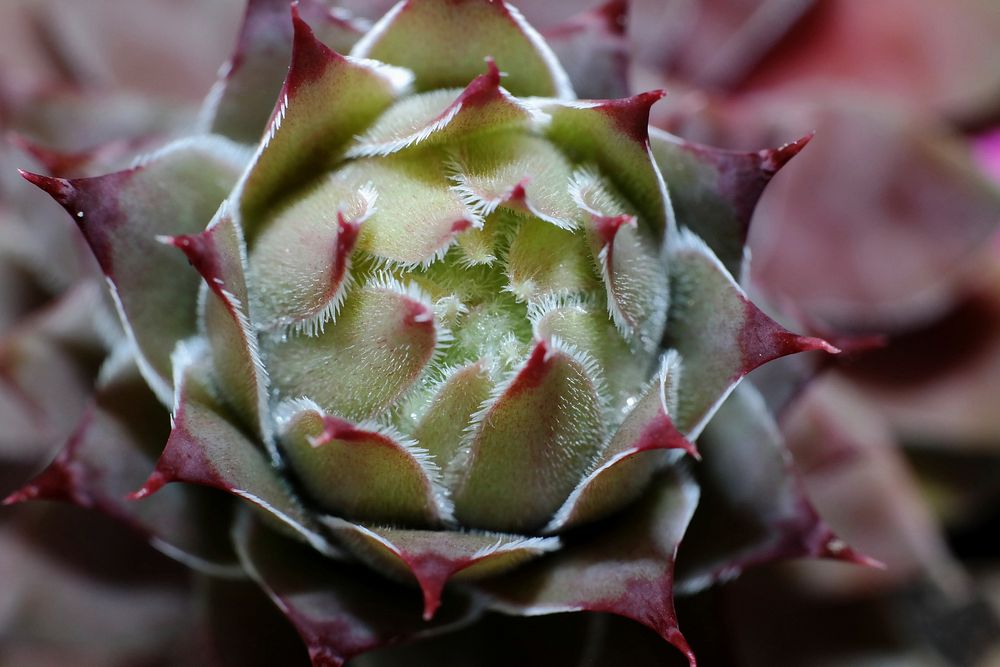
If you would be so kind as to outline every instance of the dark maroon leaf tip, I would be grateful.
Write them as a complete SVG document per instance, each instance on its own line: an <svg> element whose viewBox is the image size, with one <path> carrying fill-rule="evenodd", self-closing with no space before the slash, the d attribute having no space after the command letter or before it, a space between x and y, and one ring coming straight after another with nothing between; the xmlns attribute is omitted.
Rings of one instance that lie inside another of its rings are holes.
<svg viewBox="0 0 1000 667"><path fill-rule="evenodd" d="M291 63L285 85L285 92L289 95L294 95L301 86L309 84L322 76L331 62L342 60L342 56L328 47L319 40L310 26L300 15L298 1L291 4L291 13L293 28L293 35Z"/></svg>
<svg viewBox="0 0 1000 667"><path fill-rule="evenodd" d="M762 161L761 168L772 175L778 171L793 158L800 153L803 148L810 142L815 135L815 131L784 145L776 149L767 149L759 152Z"/></svg>
<svg viewBox="0 0 1000 667"><path fill-rule="evenodd" d="M740 371L741 377L763 364L778 358L792 354L810 351L822 351L832 354L838 354L842 351L821 338L798 335L788 331L764 313L747 299L744 308L745 318L740 334L739 344L742 354L742 367Z"/></svg>
<svg viewBox="0 0 1000 667"><path fill-rule="evenodd" d="M57 202L69 211L72 216L75 212L71 209L77 190L70 181L66 179L46 176L20 169L18 171L23 178L48 194Z"/></svg>
<svg viewBox="0 0 1000 667"><path fill-rule="evenodd" d="M593 13L604 20L608 31L617 35L626 35L629 4L628 0L610 0L610 1L596 8Z"/></svg>
<svg viewBox="0 0 1000 667"><path fill-rule="evenodd" d="M666 90L654 90L645 92L626 98L603 101L600 108L614 119L623 133L639 143L644 143L648 141L649 116L651 107L666 95Z"/></svg>
<svg viewBox="0 0 1000 667"><path fill-rule="evenodd" d="M223 287L220 260L214 239L213 227L198 234L190 235L166 236L157 237L159 240L180 250L184 253L190 263L198 272L212 289L217 292Z"/></svg>

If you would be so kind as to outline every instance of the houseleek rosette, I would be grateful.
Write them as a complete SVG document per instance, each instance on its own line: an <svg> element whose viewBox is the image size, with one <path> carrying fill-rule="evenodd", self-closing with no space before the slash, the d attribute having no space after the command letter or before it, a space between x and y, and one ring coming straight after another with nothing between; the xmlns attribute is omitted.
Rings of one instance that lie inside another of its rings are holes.
<svg viewBox="0 0 1000 667"><path fill-rule="evenodd" d="M552 42L572 59L573 82L551 49L511 6L487 0L405 0L369 29L312 1L292 8L291 28L283 1L251 1L236 54L206 105L204 132L170 144L125 170L94 178L25 177L52 195L77 222L109 282L128 340L102 371L96 403L69 445L43 474L8 500L59 496L127 519L168 553L215 575L245 570L266 589L308 642L315 664L337 664L389 640L470 619L485 607L524 615L583 610L617 613L648 625L695 661L677 626L673 609L674 555L699 502L699 486L689 468L704 429L720 451L702 474L705 491L731 482L763 519L765 537L752 546L707 540L682 583L692 590L772 554L854 556L813 514L793 483L759 397L743 388L716 413L744 375L767 361L794 352L834 348L788 332L752 304L739 285L749 213L766 182L803 144L751 154L723 152L647 131L649 108L663 93L580 101L572 89L619 90L620 2L567 24ZM122 500L123 484L150 460L148 416L157 410L155 397L172 409L170 438L134 504ZM423 593L424 618L399 611L396 590L357 574L359 563L391 580L416 583ZM228 492L244 501L228 551L228 506L213 492L167 482L187 482ZM757 442L749 481L737 448L745 435ZM276 106L260 106L284 75Z"/></svg>

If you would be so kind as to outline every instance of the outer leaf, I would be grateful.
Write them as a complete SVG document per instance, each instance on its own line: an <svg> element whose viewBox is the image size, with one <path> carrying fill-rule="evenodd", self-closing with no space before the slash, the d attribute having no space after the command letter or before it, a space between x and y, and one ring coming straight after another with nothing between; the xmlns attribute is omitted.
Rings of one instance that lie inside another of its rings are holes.
<svg viewBox="0 0 1000 667"><path fill-rule="evenodd" d="M234 53L220 73L220 79L206 101L203 111L204 121L211 131L244 143L256 143L264 130L271 110L281 88L291 54L293 30L288 18L290 2L286 0L249 0ZM346 51L363 32L362 22L329 10L318 0L298 0L299 12L319 29L320 37L334 49Z"/></svg>
<svg viewBox="0 0 1000 667"><path fill-rule="evenodd" d="M804 557L822 557L869 565L877 564L856 552L839 539L819 516L806 497L783 440L761 397L750 384L742 384L727 400L706 429L700 444L704 457L696 472L704 494L682 551L678 572L678 589L688 594L737 575L746 568L781 559Z"/></svg>
<svg viewBox="0 0 1000 667"><path fill-rule="evenodd" d="M200 234L171 237L169 242L183 251L205 282L207 290L201 310L204 332L211 350L215 379L223 395L242 418L254 427L255 432L262 442L272 444L270 411L268 403L268 378L260 357L257 336L251 325L250 306L246 280L246 252L241 228L233 218L226 201L208 228Z"/></svg>
<svg viewBox="0 0 1000 667"><path fill-rule="evenodd" d="M679 392L679 406L675 424L690 439L696 439L711 416L744 375L770 360L793 353L811 350L839 351L823 340L795 335L784 329L754 305L708 247L690 231L682 230L670 253L673 303L667 328L668 343L680 353L685 365L684 381Z"/></svg>
<svg viewBox="0 0 1000 667"><path fill-rule="evenodd" d="M168 432L168 415L146 386L134 367L130 365L105 380L96 398L56 459L32 481L5 500L5 504L37 498L67 501L85 508L97 510L123 522L147 538L154 547L191 567L215 576L238 576L240 572L225 534L225 527L230 519L230 504L211 491L190 486L174 486L144 503L127 502L125 495L145 479Z"/></svg>
<svg viewBox="0 0 1000 667"><path fill-rule="evenodd" d="M754 152L728 151L690 142L656 128L650 128L650 142L653 156L664 176L679 224L689 228L705 241L735 278L741 279L745 263L745 247L752 215L764 188L777 171L802 150L811 138L811 134L777 149Z"/></svg>
<svg viewBox="0 0 1000 667"><path fill-rule="evenodd" d="M127 333L135 340L141 371L162 401L170 403L170 355L177 341L194 334L198 277L184 270L184 258L157 242L155 236L196 233L202 231L234 184L247 156L241 148L219 137L200 137L177 142L154 154L137 167L100 177L68 180L23 173L24 177L50 194L75 219L112 286Z"/></svg>
<svg viewBox="0 0 1000 667"><path fill-rule="evenodd" d="M450 502L440 484L440 471L428 457L427 452L392 429L371 424L357 424L326 414L311 401L301 399L287 405L279 417L283 450L310 497L329 512L359 520L406 525L438 526L451 515Z"/></svg>
<svg viewBox="0 0 1000 667"><path fill-rule="evenodd" d="M543 104L542 109L553 116L547 131L548 137L567 152L577 162L597 163L601 170L639 213L642 221L660 237L673 225L673 213L663 179L650 151L648 132L650 107L664 95L663 91L653 91L623 99L588 102Z"/></svg>
<svg viewBox="0 0 1000 667"><path fill-rule="evenodd" d="M466 600L454 599L444 606L447 614L439 615L432 625L422 621L417 606L408 609L400 605L401 590L364 570L325 558L300 544L287 540L255 523L243 520L236 528L234 537L243 566L258 581L296 628L306 644L314 667L341 667L348 659L383 645L425 633L438 632L473 619L479 610Z"/></svg>
<svg viewBox="0 0 1000 667"><path fill-rule="evenodd" d="M228 419L224 409L213 396L210 377L211 373L205 350L182 342L174 356L174 366L177 373L173 426L165 448L148 480L133 496L144 499L170 482L185 482L219 489L249 502L276 524L303 538L318 550L333 554L334 550L314 528L312 521L284 483L278 471L271 466L263 452Z"/></svg>
<svg viewBox="0 0 1000 667"><path fill-rule="evenodd" d="M323 45L304 21L293 10L294 40L291 65L263 141L251 167L240 182L239 205L248 239L252 245L268 208L293 191L301 182L310 182L339 157L342 149L352 137L370 124L409 84L410 74L404 70L345 58Z"/></svg>
<svg viewBox="0 0 1000 667"><path fill-rule="evenodd" d="M696 448L678 432L669 415L676 407L676 395L681 373L680 364L676 354L672 353L665 358L659 374L647 391L634 405L592 466L591 472L580 483L546 527L545 532L555 533L573 526L603 518L639 497L662 464L664 450L682 450L700 459Z"/></svg>
<svg viewBox="0 0 1000 667"><path fill-rule="evenodd" d="M465 525L504 531L534 530L543 526L571 491L603 441L604 435L600 398L601 394L593 362L559 347L552 341L537 342L529 357L516 373L476 415L465 455L457 458L450 468L457 518Z"/></svg>
<svg viewBox="0 0 1000 667"><path fill-rule="evenodd" d="M498 575L546 553L558 549L560 545L558 538L532 538L509 534L443 531L424 531L362 526L331 517L324 521L341 543L368 563L392 577L405 581L416 581L423 593L425 621L433 618L441 602L442 591L449 580L471 580Z"/></svg>
<svg viewBox="0 0 1000 667"><path fill-rule="evenodd" d="M545 38L565 67L578 96L584 99L609 99L626 97L629 93L628 73L630 61L628 43L626 37L626 23L628 11L628 0L610 0L604 4L577 16L544 32Z"/></svg>
<svg viewBox="0 0 1000 667"><path fill-rule="evenodd" d="M507 75L506 88L517 96L542 96L572 99L574 95L567 76L545 42L514 8L499 0L403 0L379 21L354 47L352 54L410 68L415 72L417 89L424 90L462 86L479 74L484 58L492 57Z"/></svg>
<svg viewBox="0 0 1000 667"><path fill-rule="evenodd" d="M492 598L494 606L509 613L531 615L575 611L603 611L627 617L649 626L686 655L692 667L695 663L694 655L678 629L673 604L673 566L678 546L698 502L698 486L684 473L675 469L656 481L649 494L620 519L580 538L580 543L567 545L562 551L541 561L526 566L510 574L477 585Z"/></svg>

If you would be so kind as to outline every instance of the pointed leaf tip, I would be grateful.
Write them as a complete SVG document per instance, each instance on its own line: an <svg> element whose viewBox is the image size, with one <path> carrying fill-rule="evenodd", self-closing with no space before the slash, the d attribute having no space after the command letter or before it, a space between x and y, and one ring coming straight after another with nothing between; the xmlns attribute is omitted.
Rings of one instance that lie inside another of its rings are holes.
<svg viewBox="0 0 1000 667"><path fill-rule="evenodd" d="M298 1L291 4L291 13L293 28L292 54L291 58L292 64L288 72L286 83L288 95L294 95L302 85L306 85L321 78L326 71L327 62L343 60L343 56L335 52L320 41L311 27L300 15Z"/></svg>
<svg viewBox="0 0 1000 667"><path fill-rule="evenodd" d="M823 543L817 555L821 558L836 560L874 569L886 570L887 566L884 562L857 551L831 532Z"/></svg>
<svg viewBox="0 0 1000 667"><path fill-rule="evenodd" d="M815 131L810 133L794 141L788 143L776 149L769 149L763 150L758 153L762 159L761 166L762 170L772 175L776 173L805 148L815 135Z"/></svg>
<svg viewBox="0 0 1000 667"><path fill-rule="evenodd" d="M645 143L648 139L648 134L650 110L654 104L667 95L666 90L656 89L625 98L603 101L603 109L615 119L621 130L634 140Z"/></svg>
<svg viewBox="0 0 1000 667"><path fill-rule="evenodd" d="M48 194L58 203L64 207L70 206L75 189L70 181L66 179L46 176L18 168L19 173L23 178Z"/></svg>
<svg viewBox="0 0 1000 667"><path fill-rule="evenodd" d="M150 475L142 487L137 490L126 495L126 499L132 501L141 500L153 495L161 489L172 480L158 470L154 470Z"/></svg>

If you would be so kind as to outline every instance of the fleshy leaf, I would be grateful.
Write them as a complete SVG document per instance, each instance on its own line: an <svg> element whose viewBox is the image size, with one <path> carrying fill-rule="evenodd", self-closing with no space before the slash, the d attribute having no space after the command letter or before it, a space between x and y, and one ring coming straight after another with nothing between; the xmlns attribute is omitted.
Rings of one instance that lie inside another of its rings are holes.
<svg viewBox="0 0 1000 667"><path fill-rule="evenodd" d="M571 190L578 205L588 218L587 227L595 263L599 266L607 295L608 309L615 324L624 336L637 341L640 347L651 353L658 348L663 333L669 301L669 279L666 265L660 257L657 245L649 236L648 231L637 224L637 219L616 201L617 197L606 189L599 175L592 171L583 169L574 174Z"/></svg>
<svg viewBox="0 0 1000 667"><path fill-rule="evenodd" d="M525 363L477 413L465 450L450 467L457 519L463 524L492 530L515 531L535 530L543 526L571 492L604 440L600 381L593 361L552 340L537 342Z"/></svg>
<svg viewBox="0 0 1000 667"><path fill-rule="evenodd" d="M745 569L777 560L802 557L822 557L869 565L878 564L856 552L839 539L818 515L805 494L781 435L762 398L750 384L743 384L729 397L709 424L699 442L705 459L695 470L704 494L681 553L677 579L679 592L691 593L736 576Z"/></svg>
<svg viewBox="0 0 1000 667"><path fill-rule="evenodd" d="M280 411L279 422L281 444L291 466L311 498L329 512L361 521L423 526L436 526L451 518L451 505L440 482L440 470L430 459L426 451L391 428L370 424L356 424L328 414L307 398L287 403Z"/></svg>
<svg viewBox="0 0 1000 667"><path fill-rule="evenodd" d="M634 405L592 466L592 471L575 489L546 528L544 532L558 532L570 527L602 518L638 498L663 463L665 450L680 450L699 458L694 445L684 438L673 424L670 415L675 408L681 369L678 356L672 351L665 357L659 374L647 391Z"/></svg>
<svg viewBox="0 0 1000 667"><path fill-rule="evenodd" d="M633 349L616 329L603 304L571 296L543 299L530 305L528 314L535 336L540 339L556 338L589 355L604 369L604 377L607 390L604 398L610 411L625 414L627 407L643 391L654 368L655 356L640 349Z"/></svg>
<svg viewBox="0 0 1000 667"><path fill-rule="evenodd" d="M571 99L575 97L566 74L545 42L514 8L504 2L489 0L467 0L457 3L451 0L404 0L387 13L353 49L351 54L409 68L415 72L417 89L426 90L463 86L480 72L484 58L492 57L507 76L505 87L517 96L539 96Z"/></svg>
<svg viewBox="0 0 1000 667"><path fill-rule="evenodd" d="M478 139L458 148L453 156L451 178L454 183L453 189L473 211L485 218L500 206L525 211L536 217L566 229L577 227L577 210L568 190L572 170L567 160L557 148L543 139L525 134L510 135L501 133Z"/></svg>
<svg viewBox="0 0 1000 667"><path fill-rule="evenodd" d="M565 151L576 163L595 163L640 214L640 221L651 229L659 238L672 226L673 214L663 178L652 156L649 143L648 128L650 107L663 96L663 91L653 91L622 99L587 102L541 104L541 108L552 116L551 122L546 130L547 136Z"/></svg>
<svg viewBox="0 0 1000 667"><path fill-rule="evenodd" d="M349 188L340 179L330 178L294 204L284 210L266 226L254 245L250 258L255 301L255 322L263 328L286 328L312 335L323 331L327 322L335 317L352 282L352 255L357 242L361 226L373 213L377 197L374 187Z"/></svg>
<svg viewBox="0 0 1000 667"><path fill-rule="evenodd" d="M668 344L679 351L685 367L675 424L691 440L695 440L711 416L744 375L767 362L785 355L812 350L836 353L837 349L821 339L795 335L787 331L755 306L704 242L688 230L682 230L671 248L670 257L672 306L667 327Z"/></svg>
<svg viewBox="0 0 1000 667"><path fill-rule="evenodd" d="M303 182L308 182L335 160L352 137L366 127L394 101L409 85L410 75L407 71L371 62L345 58L323 45L293 9L294 39L291 65L264 137L253 164L242 180L239 190L239 205L248 239L253 244L268 209Z"/></svg>
<svg viewBox="0 0 1000 667"><path fill-rule="evenodd" d="M389 576L404 581L415 581L422 589L425 621L433 618L440 604L443 590L449 580L472 580L499 575L541 555L558 549L560 545L558 538L533 538L510 534L445 531L429 531L360 526L332 517L324 520L340 543L360 558Z"/></svg>
<svg viewBox="0 0 1000 667"><path fill-rule="evenodd" d="M256 435L264 442L271 446L271 421L268 400L268 379L260 355L256 331L252 328L247 284L245 247L241 228L233 218L227 201L208 228L200 234L170 237L167 241L183 251L205 282L206 295L203 300L201 314L205 336L211 350L215 381L224 396L246 423L254 425Z"/></svg>
<svg viewBox="0 0 1000 667"><path fill-rule="evenodd" d="M737 280L741 279L745 258L744 249L754 209L765 187L778 170L802 150L811 138L811 134L777 149L754 152L729 151L687 141L653 127L649 132L652 153L666 181L678 223L690 229L703 239Z"/></svg>
<svg viewBox="0 0 1000 667"><path fill-rule="evenodd" d="M593 263L589 261L589 251L583 236L534 217L527 217L520 224L513 236L507 254L508 291L522 301L537 300L549 296L585 293L600 286Z"/></svg>
<svg viewBox="0 0 1000 667"><path fill-rule="evenodd" d="M139 499L149 496L171 482L184 482L219 489L247 501L275 523L306 540L315 548L329 554L337 553L332 546L317 532L313 523L261 449L230 421L224 409L214 397L207 350L190 342L182 342L174 355L176 396L171 433L154 471L133 497Z"/></svg>
<svg viewBox="0 0 1000 667"><path fill-rule="evenodd" d="M186 269L183 256L157 242L155 236L198 233L204 229L234 184L248 156L242 148L220 137L200 137L173 143L132 169L99 177L65 180L24 173L24 177L50 194L77 222L113 289L126 330L135 341L141 371L162 401L170 404L170 354L178 341L195 333L198 277Z"/></svg>
<svg viewBox="0 0 1000 667"><path fill-rule="evenodd" d="M418 606L409 607L401 602L401 596L405 591L362 568L325 558L301 544L284 539L245 516L237 525L234 536L238 554L244 567L263 588L296 628L306 644L314 667L342 667L348 659L383 645L433 632L442 632L452 626L467 622L479 615L479 609L467 599L448 598L442 612L431 624L422 620Z"/></svg>
<svg viewBox="0 0 1000 667"><path fill-rule="evenodd" d="M629 49L626 37L626 23L628 11L628 0L610 0L604 4L574 17L567 21L544 31L544 36L567 71L578 97L585 99L609 99L626 97L629 93Z"/></svg>
<svg viewBox="0 0 1000 667"><path fill-rule="evenodd" d="M452 192L443 163L432 166L433 160L425 154L354 160L341 167L328 181L306 196L317 201L307 206L330 206L336 210L333 200L338 197L343 201L347 192L361 192L369 188L377 197L371 213L360 228L357 249L374 257L377 262L406 267L426 266L441 258L460 233L482 224L477 215L466 207L457 194Z"/></svg>
<svg viewBox="0 0 1000 667"><path fill-rule="evenodd" d="M272 382L280 394L287 398L308 397L331 414L356 421L373 418L387 409L417 381L441 344L447 341L448 333L437 325L430 302L416 288L404 286L388 275L379 275L368 284L355 290L334 325L316 337L297 335L277 340L266 341L266 362L272 373Z"/></svg>
<svg viewBox="0 0 1000 667"><path fill-rule="evenodd" d="M462 92L446 89L410 96L396 103L377 119L374 124L347 149L347 157L363 157L384 156L415 146L431 145L446 141L452 141L480 133L525 125L534 118L534 112L508 93L501 85L501 75L494 61L488 60L488 72L477 76Z"/></svg>
<svg viewBox="0 0 1000 667"><path fill-rule="evenodd" d="M445 468L458 452L463 441L466 427L471 423L473 415L489 397L494 386L488 369L483 362L474 362L444 374L445 378L438 386L434 387L429 405L412 431L412 435L419 445L427 450L439 467Z"/></svg>
<svg viewBox="0 0 1000 667"><path fill-rule="evenodd" d="M220 73L220 78L207 99L202 113L211 132L221 134L243 143L255 144L263 132L287 71L292 49L293 27L288 18L290 0L249 0L234 53ZM343 51L351 47L363 31L360 21L333 12L316 0L298 0L298 12L317 27L320 38L332 48Z"/></svg>
<svg viewBox="0 0 1000 667"><path fill-rule="evenodd" d="M96 398L55 460L33 480L5 500L6 504L37 498L66 501L82 507L99 511L124 523L146 537L155 548L193 568L215 576L238 576L240 572L225 534L232 506L213 491L191 486L175 485L144 503L128 502L124 496L145 479L168 432L168 415L131 364L104 382Z"/></svg>
<svg viewBox="0 0 1000 667"><path fill-rule="evenodd" d="M673 571L678 546L698 502L698 487L685 472L675 469L655 479L649 494L620 518L601 526L601 530L580 537L581 543L567 544L560 552L520 568L516 572L476 584L491 598L495 608L512 614L531 615L578 611L608 612L638 621L650 627L685 654L692 667L695 663L694 655L678 628L673 601Z"/></svg>

